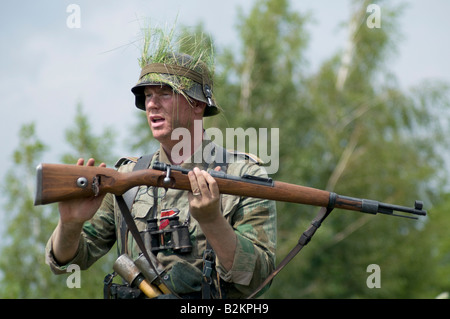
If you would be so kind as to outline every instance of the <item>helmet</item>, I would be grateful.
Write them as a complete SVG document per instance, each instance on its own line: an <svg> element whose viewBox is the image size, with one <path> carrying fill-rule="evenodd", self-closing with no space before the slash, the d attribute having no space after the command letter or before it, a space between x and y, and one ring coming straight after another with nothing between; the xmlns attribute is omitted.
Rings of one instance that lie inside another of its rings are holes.
<svg viewBox="0 0 450 319"><path fill-rule="evenodd" d="M138 82L131 90L135 97L135 104L137 108L145 110L145 97L144 90L145 86L154 85L169 85L176 92L207 104L205 109L204 116L212 116L219 113L219 109L212 94L213 82L207 66L203 61L199 60L196 61L189 55L181 53L172 53L167 55L163 63L151 63L144 66L141 71Z"/></svg>

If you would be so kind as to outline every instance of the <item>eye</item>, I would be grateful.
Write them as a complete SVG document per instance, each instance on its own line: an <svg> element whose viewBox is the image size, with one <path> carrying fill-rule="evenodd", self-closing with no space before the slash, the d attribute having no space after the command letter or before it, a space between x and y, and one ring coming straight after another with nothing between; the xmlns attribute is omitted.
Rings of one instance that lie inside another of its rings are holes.
<svg viewBox="0 0 450 319"><path fill-rule="evenodd" d="M168 90L161 93L162 97L167 98L172 97L173 95L173 93L170 89L170 91Z"/></svg>

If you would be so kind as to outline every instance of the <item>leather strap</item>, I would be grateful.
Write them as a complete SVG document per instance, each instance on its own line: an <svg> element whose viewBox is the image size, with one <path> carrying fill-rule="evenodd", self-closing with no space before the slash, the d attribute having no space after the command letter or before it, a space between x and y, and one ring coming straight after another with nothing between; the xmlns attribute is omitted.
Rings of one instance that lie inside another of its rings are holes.
<svg viewBox="0 0 450 319"><path fill-rule="evenodd" d="M288 254L278 266L266 279L247 299L251 299L263 289L283 268L298 254L303 247L307 245L316 231L321 225L325 219L331 212L334 208L329 205L327 208L323 207L319 210L319 212L312 222L310 226L301 236L297 244Z"/></svg>
<svg viewBox="0 0 450 319"><path fill-rule="evenodd" d="M140 187L136 186L125 193L121 196L115 196L120 210L122 214L121 232L122 240L122 253L126 253L127 241L127 237L128 231L130 231L138 246L144 256L161 282L164 282L156 268L153 263L150 257L137 227L132 216L130 211L139 188ZM148 155L143 155L137 162L132 171L147 169L150 164L154 154ZM177 294L168 287L172 294L173 294L179 298Z"/></svg>
<svg viewBox="0 0 450 319"><path fill-rule="evenodd" d="M125 192L122 196L129 210L131 211L132 206L137 193L140 186L137 186ZM128 231L127 226L123 219L120 225L121 235L121 243L120 254L127 253L127 243ZM142 170L143 169L147 169L149 166L153 157L154 153L149 155L144 155L139 158L132 171Z"/></svg>
<svg viewBox="0 0 450 319"><path fill-rule="evenodd" d="M149 255L144 243L139 231L129 210L122 196L115 195L116 199L123 217L125 221L128 228L136 242L136 243L149 264L152 268L152 271L157 274L158 278L161 282L165 282L161 277L159 273L153 263ZM172 294L178 298L180 298L170 287L170 285L166 285Z"/></svg>

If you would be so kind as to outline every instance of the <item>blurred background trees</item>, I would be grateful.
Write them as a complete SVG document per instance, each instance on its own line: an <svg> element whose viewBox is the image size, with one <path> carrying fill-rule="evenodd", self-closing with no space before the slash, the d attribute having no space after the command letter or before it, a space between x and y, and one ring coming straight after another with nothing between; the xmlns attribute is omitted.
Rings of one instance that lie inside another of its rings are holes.
<svg viewBox="0 0 450 319"><path fill-rule="evenodd" d="M35 123L23 125L19 132L20 142L13 156L15 165L14 169L9 171L2 186L2 190L8 199L5 208L8 212L7 228L7 240L2 243L0 261L1 276L0 281L0 298L103 298L103 279L107 273L111 273L113 264L117 254L115 248L107 255L80 276L80 285L82 289L68 288L67 281L72 272L58 276L53 275L45 261L45 246L59 220L59 214L56 204L41 206L34 206L34 199L36 179L36 165L41 162L42 155L49 147L36 136ZM87 117L83 112L82 105L78 103L74 126L66 129L66 139L70 150L61 156L61 163L74 164L79 157L89 158L93 157L99 162L105 162L111 166L116 158L113 154L114 139L109 128L97 136L92 132L92 128Z"/></svg>
<svg viewBox="0 0 450 319"><path fill-rule="evenodd" d="M411 206L415 199L423 199L429 216L415 221L380 215L375 216L346 211L335 210L318 231L312 241L275 279L265 298L433 298L450 289L450 242L448 237L450 198L446 184L448 173L446 162L449 92L447 83L425 82L407 90L402 89L389 70L399 36L397 21L403 7L394 7L386 1L377 2L383 9L381 28L370 28L366 23L371 14L367 11L370 1L355 1L352 6L352 16L344 26L348 31L348 42L315 72L307 72L305 54L309 37L306 27L311 20L308 15L291 10L288 0L258 0L247 15L239 11L237 48L222 48L216 44L215 96L223 110L221 115L206 120L206 127L232 128L279 128L279 141L268 141L279 148L279 171L272 177L278 180L334 191L340 194ZM43 248L58 219L55 207L33 207L32 202L34 169L46 147L35 135L32 124L24 126L20 132L21 142L14 157L17 168L9 173L2 189L9 199L6 209L10 211L7 230L8 240L3 246L0 258L0 296L6 298L69 297L101 297L102 279L111 270L115 251L83 276L83 292L66 288L65 279L51 275L43 260ZM94 157L112 164L119 154L114 154L114 130L108 129L97 137L90 131L87 116L80 107L73 128L68 129L66 136L72 150L61 158L63 162L73 162L78 157ZM288 253L317 212L317 208L278 202L278 262ZM134 155L146 153L157 145L151 136L144 116L139 116L129 138L129 150ZM381 270L381 288L369 289L366 284L369 264L378 264ZM193 30L194 35L207 31L200 25ZM31 266L43 265L43 270L31 271Z"/></svg>

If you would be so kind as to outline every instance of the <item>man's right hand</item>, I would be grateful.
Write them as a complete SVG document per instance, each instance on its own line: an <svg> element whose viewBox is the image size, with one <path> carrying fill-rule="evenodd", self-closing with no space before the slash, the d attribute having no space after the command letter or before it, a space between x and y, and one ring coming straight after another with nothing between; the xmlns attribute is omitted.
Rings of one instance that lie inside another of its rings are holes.
<svg viewBox="0 0 450 319"><path fill-rule="evenodd" d="M59 203L60 220L52 237L52 249L54 257L59 264L64 265L74 258L77 252L79 244L80 236L84 222L85 222L93 217L100 206L105 195L102 196L80 199L67 200ZM94 166L95 160L91 158L87 162L86 166ZM77 165L84 166L84 159L80 158L77 162ZM106 167L105 163L101 163L99 167Z"/></svg>
<svg viewBox="0 0 450 319"><path fill-rule="evenodd" d="M74 225L79 224L83 225L85 221L91 219L99 208L105 195L100 196L89 198L80 198L59 202L60 222L66 224L72 224ZM95 162L94 158L90 158L87 162L87 166L94 166ZM84 158L79 158L76 165L83 166L84 164ZM102 163L98 167L106 167L106 164Z"/></svg>

